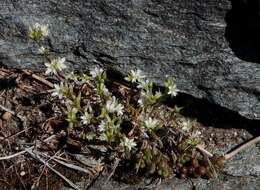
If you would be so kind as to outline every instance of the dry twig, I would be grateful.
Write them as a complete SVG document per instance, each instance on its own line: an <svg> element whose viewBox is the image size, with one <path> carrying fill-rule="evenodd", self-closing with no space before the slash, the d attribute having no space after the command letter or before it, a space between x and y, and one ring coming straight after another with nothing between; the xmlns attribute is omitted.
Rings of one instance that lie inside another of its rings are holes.
<svg viewBox="0 0 260 190"><path fill-rule="evenodd" d="M259 136L257 137L256 137L243 144L236 148L232 151L230 152L225 155L224 154L224 159L227 160L228 160L235 156L235 155L249 146L256 143L260 141L260 136Z"/></svg>
<svg viewBox="0 0 260 190"><path fill-rule="evenodd" d="M112 169L112 172L111 173L106 180L105 184L109 183L108 182L114 174L117 167L118 167L120 160L121 159L116 158L114 165Z"/></svg>
<svg viewBox="0 0 260 190"><path fill-rule="evenodd" d="M3 160L8 160L12 158L16 157L23 154L27 152L27 150L32 150L35 146L36 145L32 146L28 148L25 150L18 152L14 154L2 157L0 157L0 161ZM46 142L54 138L55 137L57 136L55 135L53 135L49 137L42 141Z"/></svg>
<svg viewBox="0 0 260 190"><path fill-rule="evenodd" d="M60 157L54 156L52 157L37 151L36 150L37 154L39 154L46 157L51 158L48 160L52 160L58 163L71 169L73 169L87 174L92 175L94 174L88 170L85 169L76 165L67 163L58 159Z"/></svg>
<svg viewBox="0 0 260 190"><path fill-rule="evenodd" d="M81 189L77 186L67 178L64 176L59 172L52 167L37 154L31 151L33 150L29 149L26 149L26 152L30 154L32 157L40 162L45 165L57 175L61 178L67 183L74 189L76 190L80 190Z"/></svg>
<svg viewBox="0 0 260 190"><path fill-rule="evenodd" d="M213 154L206 150L203 145L197 145L196 148L200 151L205 154L209 157L213 157Z"/></svg>
<svg viewBox="0 0 260 190"><path fill-rule="evenodd" d="M30 75L35 79L52 88L55 86L50 82L43 78L35 74L30 73L29 71L23 70L24 73L28 75Z"/></svg>
<svg viewBox="0 0 260 190"><path fill-rule="evenodd" d="M0 105L0 108L5 111L8 112L9 112L13 115L15 115L15 112L9 109L2 105Z"/></svg>

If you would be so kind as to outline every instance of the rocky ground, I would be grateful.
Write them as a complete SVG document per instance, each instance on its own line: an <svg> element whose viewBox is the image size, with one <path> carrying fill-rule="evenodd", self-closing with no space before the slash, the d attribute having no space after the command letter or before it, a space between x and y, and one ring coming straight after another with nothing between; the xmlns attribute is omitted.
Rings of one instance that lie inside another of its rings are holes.
<svg viewBox="0 0 260 190"><path fill-rule="evenodd" d="M58 105L54 104L50 101L49 86L34 78L26 72L19 70L13 70L2 68L0 70L0 111L1 115L0 124L0 187L3 189L50 189L54 190L63 189L69 189L68 184L52 171L46 168L46 164L39 162L39 159L33 157L28 151L15 157L9 158L5 156L16 154L33 146L33 151L47 152L46 151L52 152L73 164L89 169L91 175L87 175L76 170L70 169L60 164L51 165L53 168L82 189L132 189L223 189L260 189L260 144L255 144L244 150L238 154L231 160L227 162L223 170L214 178L208 180L199 178L185 179L174 178L153 181L143 180L136 184L127 184L119 181L113 178L107 180L111 170L103 170L102 164L91 159L87 155L84 148L80 154L64 151L64 147L59 147L58 138L44 144L43 140L50 136L50 130L56 130L45 123L53 117L58 117ZM252 121L244 119L230 111L184 95L180 94L176 99L174 103L184 107L183 117L196 118L198 122L197 129L201 132L200 141L206 144L206 149L213 153L224 154L235 148L235 147L260 133L259 126L259 121ZM62 123L53 125L62 127ZM72 143L72 149L78 146ZM173 102L169 102L170 107Z"/></svg>

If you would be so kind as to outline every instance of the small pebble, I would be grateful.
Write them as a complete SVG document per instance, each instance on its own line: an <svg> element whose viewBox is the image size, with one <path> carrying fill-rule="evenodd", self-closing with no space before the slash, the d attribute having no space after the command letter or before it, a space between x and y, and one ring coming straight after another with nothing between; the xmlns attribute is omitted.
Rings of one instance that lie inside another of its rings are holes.
<svg viewBox="0 0 260 190"><path fill-rule="evenodd" d="M7 121L11 119L12 115L10 112L6 112L2 115L2 119Z"/></svg>
<svg viewBox="0 0 260 190"><path fill-rule="evenodd" d="M21 171L20 176L24 176L26 174L25 171Z"/></svg>

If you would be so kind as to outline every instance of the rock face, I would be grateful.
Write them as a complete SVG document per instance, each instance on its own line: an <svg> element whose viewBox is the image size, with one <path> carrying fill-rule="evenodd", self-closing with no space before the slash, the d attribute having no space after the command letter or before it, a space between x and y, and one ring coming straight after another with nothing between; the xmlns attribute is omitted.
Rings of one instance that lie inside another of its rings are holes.
<svg viewBox="0 0 260 190"><path fill-rule="evenodd" d="M69 64L78 70L98 65L111 68L124 74L131 69L138 68L142 70L153 80L159 84L166 75L175 75L178 87L181 91L198 98L203 98L234 111L250 119L260 119L260 21L258 0L173 0L65 0L61 1L55 0L46 0L42 1L36 0L0 0L0 64L10 67L40 70L44 68L44 60L37 50L37 46L28 40L27 33L29 25L36 23L49 24L50 36L42 43L56 56L65 56Z"/></svg>

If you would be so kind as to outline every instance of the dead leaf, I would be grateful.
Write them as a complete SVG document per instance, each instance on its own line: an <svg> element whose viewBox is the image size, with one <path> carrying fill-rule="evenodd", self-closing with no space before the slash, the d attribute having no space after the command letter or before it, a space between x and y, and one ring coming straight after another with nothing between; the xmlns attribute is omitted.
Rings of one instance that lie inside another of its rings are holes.
<svg viewBox="0 0 260 190"><path fill-rule="evenodd" d="M2 116L2 120L3 119L7 121L11 119L12 115L13 114L9 112L5 112Z"/></svg>

